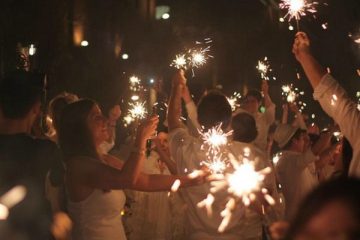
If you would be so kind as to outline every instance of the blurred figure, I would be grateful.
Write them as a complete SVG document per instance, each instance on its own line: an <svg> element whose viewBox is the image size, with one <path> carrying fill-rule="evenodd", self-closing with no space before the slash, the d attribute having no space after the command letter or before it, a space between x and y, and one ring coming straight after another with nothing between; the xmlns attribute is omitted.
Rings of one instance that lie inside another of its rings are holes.
<svg viewBox="0 0 360 240"><path fill-rule="evenodd" d="M306 198L302 203L296 216L292 222L286 237L285 239L304 240L327 239L332 239L355 240L360 239L360 210L359 206L360 200L360 180L351 178L349 179L342 178L327 182L321 185L306 197Z"/></svg>
<svg viewBox="0 0 360 240"><path fill-rule="evenodd" d="M7 220L1 222L1 228L3 229L0 233L0 239L17 239L19 233L27 239L50 239L50 227L52 220L50 204L46 201L44 191L45 179L48 171L51 185L56 186L60 186L63 179L63 168L61 160L61 155L56 145L52 142L47 140L34 138L30 135L32 126L40 113L42 90L41 77L35 74L21 71L16 71L6 76L0 83L0 180L1 184L0 195L17 185L22 185L26 187L26 194L23 200L11 210Z"/></svg>
<svg viewBox="0 0 360 240"><path fill-rule="evenodd" d="M267 136L269 128L275 121L275 112L276 106L272 101L269 94L269 90L268 81L263 81L261 88L262 93L256 90L250 90L245 97L245 101L241 106L241 108L249 113L255 118L258 132L258 135L254 143L258 147L265 152L267 148ZM264 102L265 112L261 113L259 110L262 101ZM235 115L239 111L236 111Z"/></svg>

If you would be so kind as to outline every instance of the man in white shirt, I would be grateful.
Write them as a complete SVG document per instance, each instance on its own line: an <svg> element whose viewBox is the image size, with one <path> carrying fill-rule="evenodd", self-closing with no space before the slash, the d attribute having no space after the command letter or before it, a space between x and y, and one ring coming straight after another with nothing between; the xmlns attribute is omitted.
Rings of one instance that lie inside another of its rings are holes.
<svg viewBox="0 0 360 240"><path fill-rule="evenodd" d="M297 33L293 47L293 53L302 66L314 90L314 98L318 100L324 111L338 123L343 134L349 141L353 149L353 158L350 165L349 174L352 176L360 177L360 113L357 108L357 104L349 99L345 91L331 75L326 72L326 71L317 61L312 55L310 51L310 41L304 32Z"/></svg>
<svg viewBox="0 0 360 240"><path fill-rule="evenodd" d="M254 142L254 144L262 150L266 152L267 146L267 139L269 127L275 122L275 110L276 106L272 101L269 94L269 87L267 81L263 81L261 89L262 93L258 91L254 90L250 90L246 95L244 104L241 105L241 109L245 110L249 113L255 118L258 132L258 135ZM265 111L264 113L259 112L259 108L262 101L264 101Z"/></svg>
<svg viewBox="0 0 360 240"><path fill-rule="evenodd" d="M205 208L200 208L196 205L201 201L204 200L210 192L210 183L182 189L182 195L187 205L186 216L188 239L192 239L211 240L215 239L220 240L233 240L238 239L241 235L242 227L240 223L243 212L243 208L236 208L232 215L232 219L223 233L218 233L218 228L222 220L220 213L223 210L226 203L228 194L225 189L215 194L215 201L213 204L213 214L209 216ZM177 165L177 169L179 174L189 173L201 167L200 163L206 159L205 153L201 148L202 142L199 138L193 137L183 125L180 119L181 115L181 103L183 92L186 87L184 73L181 69L174 77L171 95L168 110L169 143L171 154ZM230 123L232 111L230 106L225 96L218 92L210 92L200 100L198 107L198 121L205 129L209 129L221 123L225 132Z"/></svg>
<svg viewBox="0 0 360 240"><path fill-rule="evenodd" d="M318 160L319 144L315 144L312 148L308 146L309 140L306 131L287 124L282 124L277 127L274 135L274 139L282 150L282 153L275 167L280 183L282 187L285 199L285 218L288 220L292 218L296 212L299 204L306 194L310 192L315 187L318 185L318 180L314 162Z"/></svg>

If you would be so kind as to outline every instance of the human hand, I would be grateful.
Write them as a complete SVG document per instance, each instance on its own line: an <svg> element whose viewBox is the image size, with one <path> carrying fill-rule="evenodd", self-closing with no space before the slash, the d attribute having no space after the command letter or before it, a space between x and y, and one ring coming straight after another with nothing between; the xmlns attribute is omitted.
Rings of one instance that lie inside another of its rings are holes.
<svg viewBox="0 0 360 240"><path fill-rule="evenodd" d="M146 140L151 138L155 134L159 120L159 117L156 115L147 119L143 122L142 122L138 128L138 138L140 138L142 140Z"/></svg>
<svg viewBox="0 0 360 240"><path fill-rule="evenodd" d="M185 77L185 73L184 70L181 69L179 70L175 73L173 77L172 82L173 87L184 86L186 86L186 81L187 81Z"/></svg>
<svg viewBox="0 0 360 240"><path fill-rule="evenodd" d="M306 33L302 32L298 32L295 36L295 38L292 51L298 61L301 62L303 56L311 54L310 53L310 41Z"/></svg>
<svg viewBox="0 0 360 240"><path fill-rule="evenodd" d="M299 113L299 110L297 105L295 104L297 103L289 103L289 107L292 112L296 114L297 113Z"/></svg>
<svg viewBox="0 0 360 240"><path fill-rule="evenodd" d="M277 221L279 222L275 222L269 227L269 231L272 239L277 240L283 239L284 238L287 231L289 227L289 223L285 221Z"/></svg>

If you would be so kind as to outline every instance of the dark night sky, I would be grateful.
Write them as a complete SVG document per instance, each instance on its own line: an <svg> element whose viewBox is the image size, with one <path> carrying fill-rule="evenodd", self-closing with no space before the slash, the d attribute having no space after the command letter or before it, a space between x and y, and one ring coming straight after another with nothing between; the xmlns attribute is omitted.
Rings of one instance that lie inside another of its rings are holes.
<svg viewBox="0 0 360 240"><path fill-rule="evenodd" d="M53 81L52 93L62 90L68 90L104 101L111 101L105 97L109 95L118 96L127 80L121 72L140 74L147 79L154 76L164 76L165 83L169 81L171 70L168 66L171 59L183 47L191 45L193 41L209 37L213 38L212 53L215 57L203 68L196 70L196 77L188 80L192 87L209 86L215 81L223 86L227 95L236 90L241 90L243 86L256 87L260 86L260 78L255 67L258 60L266 56L270 59L274 74L278 80L270 82L272 98L280 105L280 88L283 83L292 83L307 91L307 102L310 107L307 111L311 113L319 109L318 104L312 104L310 87L302 74L302 80L296 80L296 72L301 69L290 52L295 32L288 30L288 23L279 23L279 17L285 15L277 7L276 0L158 0L157 4L165 4L171 7L170 20L144 22L136 14L136 3L131 0L108 0L104 1L92 0L86 1L90 46L85 49L75 49L68 46L68 22L64 21L69 15L69 9L73 5L72 1L54 0L4 0L1 4L1 23L2 47L9 40L33 41L39 44L39 68L48 73ZM360 35L360 0L318 0L320 4L315 20L309 15L300 20L300 28L311 36L313 52L325 66L329 66L335 76L353 96L360 87L360 79L355 70L360 67L360 44L354 43L354 38L349 38L347 34ZM127 62L111 59L110 52L113 36L117 31L123 36L123 50L129 53L131 57ZM322 29L321 23L328 23L328 30Z"/></svg>

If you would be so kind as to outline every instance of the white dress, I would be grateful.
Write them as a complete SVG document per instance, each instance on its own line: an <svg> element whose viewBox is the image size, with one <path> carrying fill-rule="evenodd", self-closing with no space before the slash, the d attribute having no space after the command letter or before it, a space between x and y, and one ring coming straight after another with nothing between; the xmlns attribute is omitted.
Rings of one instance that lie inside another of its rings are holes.
<svg viewBox="0 0 360 240"><path fill-rule="evenodd" d="M120 190L102 191L104 190L95 189L85 200L78 202L73 202L68 199L68 206L69 214L73 222L72 240L126 240L125 232L123 227L121 213L125 203L126 198L124 192Z"/></svg>

